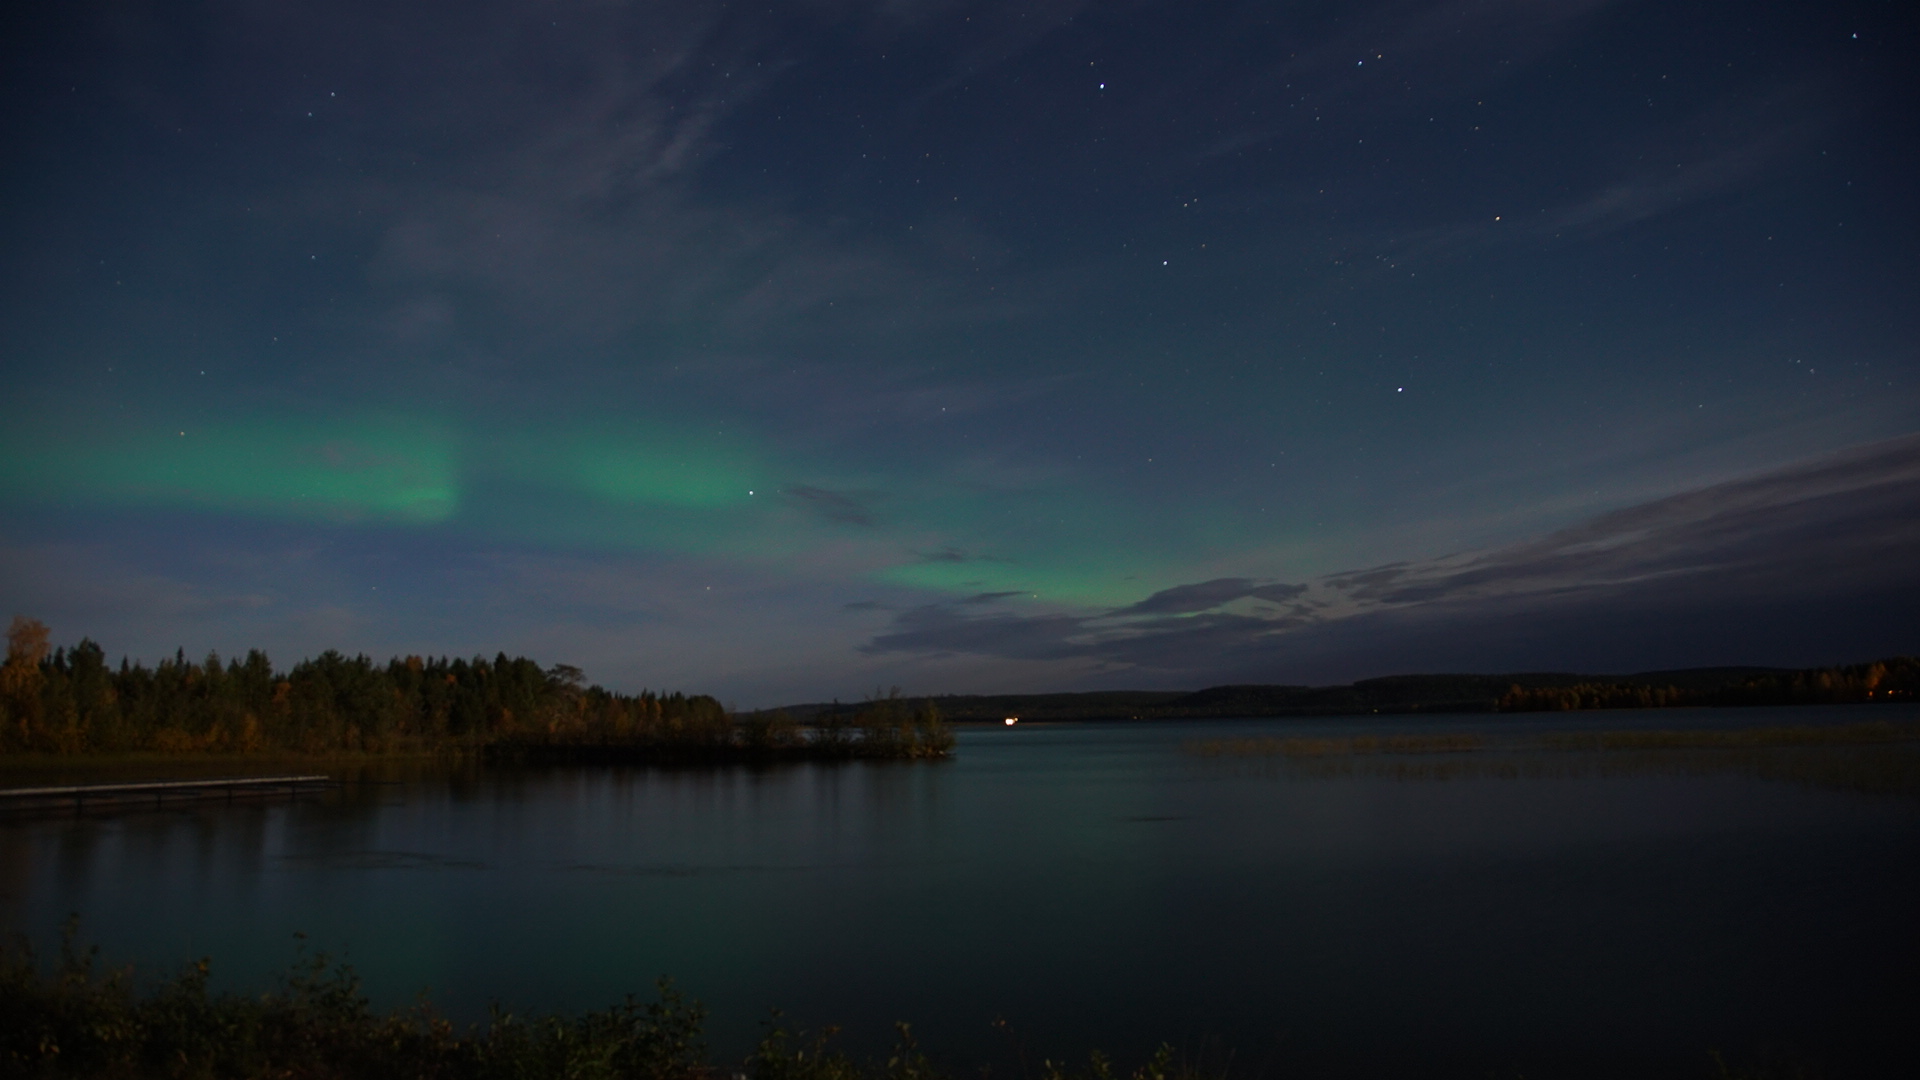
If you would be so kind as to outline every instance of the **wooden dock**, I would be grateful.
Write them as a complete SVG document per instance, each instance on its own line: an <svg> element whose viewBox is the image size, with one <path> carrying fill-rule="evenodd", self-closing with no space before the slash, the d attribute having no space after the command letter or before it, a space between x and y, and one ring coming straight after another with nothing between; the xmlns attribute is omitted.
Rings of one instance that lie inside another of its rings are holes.
<svg viewBox="0 0 1920 1080"><path fill-rule="evenodd" d="M41 810L71 806L78 812L90 804L99 807L151 803L156 806L192 800L254 798L284 794L291 797L333 786L331 778L324 775L242 777L199 780L48 786L0 789L0 810Z"/></svg>

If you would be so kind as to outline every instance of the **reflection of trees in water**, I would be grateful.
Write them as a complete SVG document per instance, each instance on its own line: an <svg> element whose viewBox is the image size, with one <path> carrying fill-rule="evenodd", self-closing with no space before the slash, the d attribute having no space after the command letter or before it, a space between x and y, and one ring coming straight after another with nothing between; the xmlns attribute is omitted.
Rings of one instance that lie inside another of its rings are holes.
<svg viewBox="0 0 1920 1080"><path fill-rule="evenodd" d="M33 841L27 833L18 829L0 828L0 922L9 927L22 925L22 905L31 891L35 862Z"/></svg>
<svg viewBox="0 0 1920 1080"><path fill-rule="evenodd" d="M41 811L0 816L0 911L9 925L19 925L18 905L35 892L44 893L49 879L69 895L83 895L102 881L131 874L164 876L166 867L218 867L239 882L257 882L270 864L283 859L298 861L316 852L368 850L376 843L381 811L399 799L437 789L452 792L468 786L478 769L469 764L426 761L373 761L334 767L338 786L319 796L177 803L158 808L146 803L103 804L81 810ZM151 762L126 763L135 779L228 775L235 770L227 763L187 762L182 769L164 769ZM28 770L34 784L66 780L47 770ZM74 779L100 780L97 771Z"/></svg>

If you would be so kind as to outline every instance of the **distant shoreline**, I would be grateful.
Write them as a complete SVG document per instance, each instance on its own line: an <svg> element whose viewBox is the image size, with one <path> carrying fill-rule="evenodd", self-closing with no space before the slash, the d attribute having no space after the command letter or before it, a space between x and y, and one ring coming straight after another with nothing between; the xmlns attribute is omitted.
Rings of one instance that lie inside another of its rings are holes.
<svg viewBox="0 0 1920 1080"><path fill-rule="evenodd" d="M1003 724L1009 716L1023 722L1147 720L1539 712L1688 707L1755 707L1802 704L1870 704L1920 701L1920 658L1900 656L1865 663L1818 668L1712 667L1614 675L1542 673L1400 675L1330 686L1226 685L1195 691L1117 691L992 695L940 695L902 699L909 707L934 706L949 724ZM835 702L789 705L742 716L785 715L804 723L857 708Z"/></svg>

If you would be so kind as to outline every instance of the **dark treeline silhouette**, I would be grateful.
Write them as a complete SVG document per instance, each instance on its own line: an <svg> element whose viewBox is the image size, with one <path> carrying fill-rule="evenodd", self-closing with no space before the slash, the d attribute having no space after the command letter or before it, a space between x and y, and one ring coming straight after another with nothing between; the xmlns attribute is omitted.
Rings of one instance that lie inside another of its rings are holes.
<svg viewBox="0 0 1920 1080"><path fill-rule="evenodd" d="M948 721L997 723L1006 716L1027 721L1134 720L1446 713L1686 706L1749 706L1828 703L1920 701L1920 659L1895 657L1873 663L1800 670L1752 667L1694 668L1615 676L1548 672L1493 674L1423 674L1380 677L1342 685L1223 685L1195 691L1112 691L1001 695L947 695L917 700L937 707ZM788 705L783 712L806 718L830 715L842 707L825 704Z"/></svg>
<svg viewBox="0 0 1920 1080"><path fill-rule="evenodd" d="M1512 686L1497 704L1500 711L1569 711L1587 709L1647 708L1690 706L1749 706L1920 701L1920 658L1895 657L1871 663L1768 673L1721 685L1689 687L1640 683L1587 681L1565 686Z"/></svg>
<svg viewBox="0 0 1920 1080"><path fill-rule="evenodd" d="M138 752L337 753L475 752L506 759L561 761L778 757L937 757L951 750L952 739L935 708L908 708L896 692L804 728L777 712L737 720L712 696L649 692L629 696L587 684L578 668L498 655L493 660L405 657L382 663L329 651L280 673L258 649L242 659L191 661L181 653L150 668L124 660L112 667L100 646L87 639L69 648L49 649L47 628L36 620L16 618L9 633L7 659L0 671L0 753L34 752L67 755Z"/></svg>

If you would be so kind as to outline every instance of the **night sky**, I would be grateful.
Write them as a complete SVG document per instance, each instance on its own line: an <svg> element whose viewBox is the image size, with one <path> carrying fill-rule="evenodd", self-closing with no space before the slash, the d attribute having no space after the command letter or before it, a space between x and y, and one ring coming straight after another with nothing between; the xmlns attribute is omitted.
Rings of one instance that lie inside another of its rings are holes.
<svg viewBox="0 0 1920 1080"><path fill-rule="evenodd" d="M577 664L605 685L706 691L743 706L858 695L894 683L913 693L1335 681L1423 669L1625 671L1718 663L1819 664L1920 650L1920 18L1908 4L1627 3L1592 0L1276 4L1219 2L50 3L9 10L0 64L0 608L141 659L265 648L281 665L318 652L512 654Z"/></svg>

